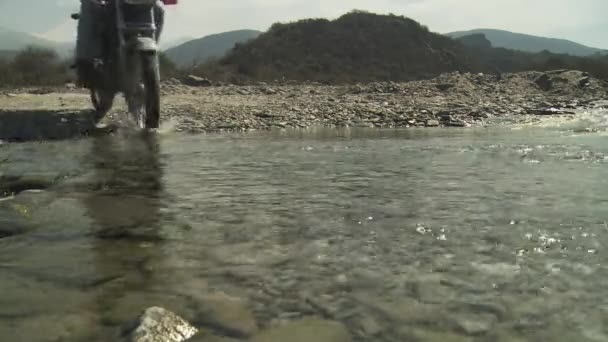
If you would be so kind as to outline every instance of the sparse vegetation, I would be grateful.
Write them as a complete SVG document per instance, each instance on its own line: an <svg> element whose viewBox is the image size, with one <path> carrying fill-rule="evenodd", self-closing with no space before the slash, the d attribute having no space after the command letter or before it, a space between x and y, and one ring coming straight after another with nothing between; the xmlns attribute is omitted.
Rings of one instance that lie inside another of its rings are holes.
<svg viewBox="0 0 608 342"><path fill-rule="evenodd" d="M59 85L63 84L69 80L68 68L68 63L60 59L56 52L50 49L35 47L29 47L17 53L13 60L4 59L0 60L0 86L44 86Z"/></svg>
<svg viewBox="0 0 608 342"><path fill-rule="evenodd" d="M14 58L4 58L0 57L0 87L41 86L60 86L75 80L75 74L71 71L69 66L71 61L62 59L53 50L39 47L29 47L16 53ZM163 78L178 77L182 73L170 59L162 52L159 56L159 62Z"/></svg>

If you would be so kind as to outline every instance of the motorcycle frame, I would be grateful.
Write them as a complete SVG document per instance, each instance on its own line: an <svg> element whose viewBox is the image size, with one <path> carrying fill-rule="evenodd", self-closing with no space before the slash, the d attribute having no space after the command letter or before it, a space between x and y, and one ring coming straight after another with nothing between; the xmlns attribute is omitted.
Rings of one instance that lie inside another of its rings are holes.
<svg viewBox="0 0 608 342"><path fill-rule="evenodd" d="M120 72L121 87L126 94L132 90L133 70L130 66L131 58L137 58L137 54L142 52L153 53L157 53L159 49L157 43L157 37L158 29L154 12L155 3L151 1L150 5L144 4L135 5L127 3L127 0L115 0L115 7L116 31L118 42L118 68ZM129 22L125 17L124 10L126 6L149 6L149 22L145 23Z"/></svg>

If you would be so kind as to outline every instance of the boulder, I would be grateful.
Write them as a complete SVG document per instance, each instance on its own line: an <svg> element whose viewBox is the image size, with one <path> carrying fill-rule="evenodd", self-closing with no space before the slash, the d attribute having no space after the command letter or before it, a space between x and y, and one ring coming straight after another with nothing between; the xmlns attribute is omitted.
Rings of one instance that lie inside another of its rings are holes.
<svg viewBox="0 0 608 342"><path fill-rule="evenodd" d="M429 120L426 122L426 126L429 127L436 127L440 126L440 125L439 121L435 120Z"/></svg>

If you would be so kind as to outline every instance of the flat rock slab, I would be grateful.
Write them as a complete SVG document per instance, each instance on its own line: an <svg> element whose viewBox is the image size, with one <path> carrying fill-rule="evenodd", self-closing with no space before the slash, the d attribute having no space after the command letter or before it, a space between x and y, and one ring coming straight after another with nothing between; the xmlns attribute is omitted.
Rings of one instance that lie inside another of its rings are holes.
<svg viewBox="0 0 608 342"><path fill-rule="evenodd" d="M239 298L232 297L222 293L214 293L206 296L202 299L201 316L200 320L207 326L233 337L245 338L255 334L258 330L257 322L253 314L249 309L247 303Z"/></svg>
<svg viewBox="0 0 608 342"><path fill-rule="evenodd" d="M293 322L274 328L272 328L262 332L253 338L252 342L312 342L348 342L352 341L352 337L344 325L338 322L325 320L314 318L308 318L302 320Z"/></svg>

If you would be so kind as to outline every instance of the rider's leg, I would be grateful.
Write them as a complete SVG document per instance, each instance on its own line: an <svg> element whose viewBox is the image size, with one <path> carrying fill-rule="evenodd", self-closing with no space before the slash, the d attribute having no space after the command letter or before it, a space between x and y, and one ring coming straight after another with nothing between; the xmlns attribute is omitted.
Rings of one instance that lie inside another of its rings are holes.
<svg viewBox="0 0 608 342"><path fill-rule="evenodd" d="M94 74L94 70L93 63L96 58L100 58L102 53L101 25L102 15L101 7L91 0L81 0L80 18L78 24L76 50L76 63L79 79L85 86L91 81Z"/></svg>
<svg viewBox="0 0 608 342"><path fill-rule="evenodd" d="M160 41L160 40L164 25L165 11L161 4L157 2L157 4L154 11L155 15L155 21L157 25L157 34L156 38L157 42Z"/></svg>

